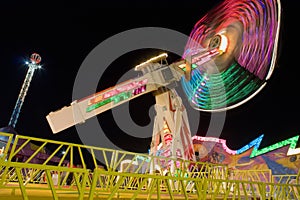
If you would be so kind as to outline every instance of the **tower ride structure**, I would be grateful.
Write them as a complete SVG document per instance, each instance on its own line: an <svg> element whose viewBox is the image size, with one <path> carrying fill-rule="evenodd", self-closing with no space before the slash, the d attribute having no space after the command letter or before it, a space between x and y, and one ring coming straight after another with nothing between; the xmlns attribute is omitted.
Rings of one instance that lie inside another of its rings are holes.
<svg viewBox="0 0 300 200"><path fill-rule="evenodd" d="M12 127L13 128L15 128L21 109L26 97L28 90L29 87L35 71L36 70L41 68L40 61L41 63L41 56L38 54L37 53L33 53L30 58L30 61L26 61L26 63L25 63L28 67L26 76L21 89L17 100L12 114L8 125Z"/></svg>

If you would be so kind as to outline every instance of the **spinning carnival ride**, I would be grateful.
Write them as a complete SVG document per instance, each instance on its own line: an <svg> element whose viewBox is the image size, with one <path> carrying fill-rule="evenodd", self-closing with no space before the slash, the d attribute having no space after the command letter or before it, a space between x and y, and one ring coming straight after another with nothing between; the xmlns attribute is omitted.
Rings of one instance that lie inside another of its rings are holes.
<svg viewBox="0 0 300 200"><path fill-rule="evenodd" d="M136 66L134 70L142 72L142 75L82 99L73 101L71 105L50 113L46 117L54 134L73 126L83 123L88 119L131 100L144 94L151 92L155 95L156 103L155 108L156 112L150 155L157 155L159 151L161 156L191 160L195 160L195 157L186 110L175 90L174 83L180 81L188 99L192 107L198 110L208 112L219 112L234 108L246 102L256 95L265 86L275 67L277 53L280 25L280 0L259 0L255 1L239 0L226 0L210 11L200 20L196 24L186 45L181 61L168 64L166 53L162 54Z"/></svg>
<svg viewBox="0 0 300 200"><path fill-rule="evenodd" d="M214 35L218 34L226 36L228 40L228 45L225 53L214 59L214 62L210 62L192 67L196 69L191 72L191 81L182 81L183 87L191 104L195 109L212 112L217 111L222 111L236 107L244 103L249 100L263 88L273 72L277 56L278 43L280 26L281 10L280 1L272 0L259 0L255 1L241 0L236 1L230 0L226 0L210 11L201 19L196 24L190 35L190 39L185 48L183 58L187 59L191 57L196 53L209 46Z"/></svg>
<svg viewBox="0 0 300 200"><path fill-rule="evenodd" d="M13 135L0 133L9 139L0 157L0 198L21 199L117 199L254 199L299 199L299 189L300 173L273 176L270 171L252 170L229 170L227 163L221 165L210 162L196 162L192 140L199 140L202 146L204 140L221 143L217 148L226 146L224 140L213 138L191 138L186 110L175 90L176 82L180 82L192 107L203 112L220 112L232 109L248 101L263 89L273 72L276 62L280 25L280 0L226 0L207 13L195 26L191 33L180 61L168 64L166 52L135 67L142 75L82 99L73 101L71 105L50 113L46 117L54 134L76 125L83 123L88 119L140 96L152 92L155 96L155 105L156 115L154 124L150 155L127 152L35 138L17 135L12 146ZM258 150L263 135L239 150L226 152L231 155L247 155L247 159L263 154L268 150L277 148L290 144L289 155L299 154L299 148L295 149L299 137L294 137L280 143ZM17 141L21 139L26 139L25 145L34 140L42 144L26 161L15 162L14 157L23 149L24 145L17 147ZM41 164L33 164L32 161L37 157L40 150L50 143L57 149ZM65 150L59 164L54 166L48 161L62 150ZM166 168L166 173L154 174L153 163L162 169ZM98 166L96 155L100 155L107 169ZM81 167L74 168L74 161L77 150ZM51 171L58 171L58 183L52 180ZM42 172L46 174L46 182L38 182ZM91 158L82 154L83 149L91 152ZM65 183L71 174L74 178L70 185ZM70 161L70 167L62 166L63 161ZM249 147L255 149L250 155L246 154ZM251 162L252 166L261 162ZM126 160L126 169L122 168ZM161 155L159 158L151 155ZM93 165L88 167L87 163Z"/></svg>

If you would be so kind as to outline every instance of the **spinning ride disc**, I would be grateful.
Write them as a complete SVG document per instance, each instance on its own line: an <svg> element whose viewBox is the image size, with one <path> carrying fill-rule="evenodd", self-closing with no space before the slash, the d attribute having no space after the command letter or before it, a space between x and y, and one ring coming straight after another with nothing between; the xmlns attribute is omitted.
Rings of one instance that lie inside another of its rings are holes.
<svg viewBox="0 0 300 200"><path fill-rule="evenodd" d="M197 110L213 112L227 110L238 106L246 102L256 95L266 84L272 73L276 62L277 50L280 26L280 0L226 0L210 11L201 19L196 24L190 35L190 39L187 43L183 56L186 59L200 52L214 48L219 45L225 38L227 44L226 49L223 53L207 63L203 64L192 63L193 66L189 81L183 78L181 83L191 105Z"/></svg>

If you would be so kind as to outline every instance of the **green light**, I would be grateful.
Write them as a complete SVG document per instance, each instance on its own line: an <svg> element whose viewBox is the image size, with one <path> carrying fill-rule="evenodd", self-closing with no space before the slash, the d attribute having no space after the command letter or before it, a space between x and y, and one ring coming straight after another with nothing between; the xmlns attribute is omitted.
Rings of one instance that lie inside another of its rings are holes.
<svg viewBox="0 0 300 200"><path fill-rule="evenodd" d="M111 98L114 103L115 104L116 104L131 97L131 92L123 92L115 96L111 97Z"/></svg>
<svg viewBox="0 0 300 200"><path fill-rule="evenodd" d="M126 91L121 93L104 100L87 107L86 110L86 112L90 112L109 103L114 102L112 103L116 104L120 102L130 98L132 95L132 91Z"/></svg>
<svg viewBox="0 0 300 200"><path fill-rule="evenodd" d="M250 156L250 158L252 158L266 153L282 147L288 145L290 145L290 148L295 149L299 138L299 135L288 139L274 144L270 146L264 148L260 150L259 151L256 146L256 149L255 146Z"/></svg>
<svg viewBox="0 0 300 200"><path fill-rule="evenodd" d="M87 106L86 112L90 112L96 109L109 103L112 101L111 98L109 98L105 100L92 105L88 107Z"/></svg>
<svg viewBox="0 0 300 200"><path fill-rule="evenodd" d="M192 64L191 67L192 70L198 67L196 64ZM186 67L182 68L183 71L185 72L186 71Z"/></svg>
<svg viewBox="0 0 300 200"><path fill-rule="evenodd" d="M221 108L232 105L239 101L248 96L258 89L264 82L241 66L238 63L234 62L229 68L222 72L215 74L208 74L203 72L198 69L194 70L190 81L186 82L182 79L182 84L185 91L188 99L194 103L199 108L208 110Z"/></svg>

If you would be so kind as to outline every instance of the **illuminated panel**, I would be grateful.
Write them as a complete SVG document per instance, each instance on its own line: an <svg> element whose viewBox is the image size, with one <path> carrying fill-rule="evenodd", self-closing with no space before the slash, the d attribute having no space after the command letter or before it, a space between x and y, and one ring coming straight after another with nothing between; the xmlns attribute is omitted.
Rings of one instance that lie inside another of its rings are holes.
<svg viewBox="0 0 300 200"><path fill-rule="evenodd" d="M143 85L147 84L148 80L146 79L139 81L133 81L129 83L122 86L120 86L114 89L109 90L109 91L97 93L97 95L93 98L90 99L88 103L89 106L93 104L95 104L103 100L111 97L126 91L132 90L132 89L143 86Z"/></svg>
<svg viewBox="0 0 300 200"><path fill-rule="evenodd" d="M96 109L109 103L113 100L111 99L107 99L103 101L102 101L87 107L86 112L90 112Z"/></svg>
<svg viewBox="0 0 300 200"><path fill-rule="evenodd" d="M86 107L86 112L90 112L96 109L112 102L115 104L128 99L132 97L142 93L146 91L146 87L147 79L140 81L134 81L130 83L112 90L106 92L102 94L100 94L89 100L88 105L87 109Z"/></svg>

